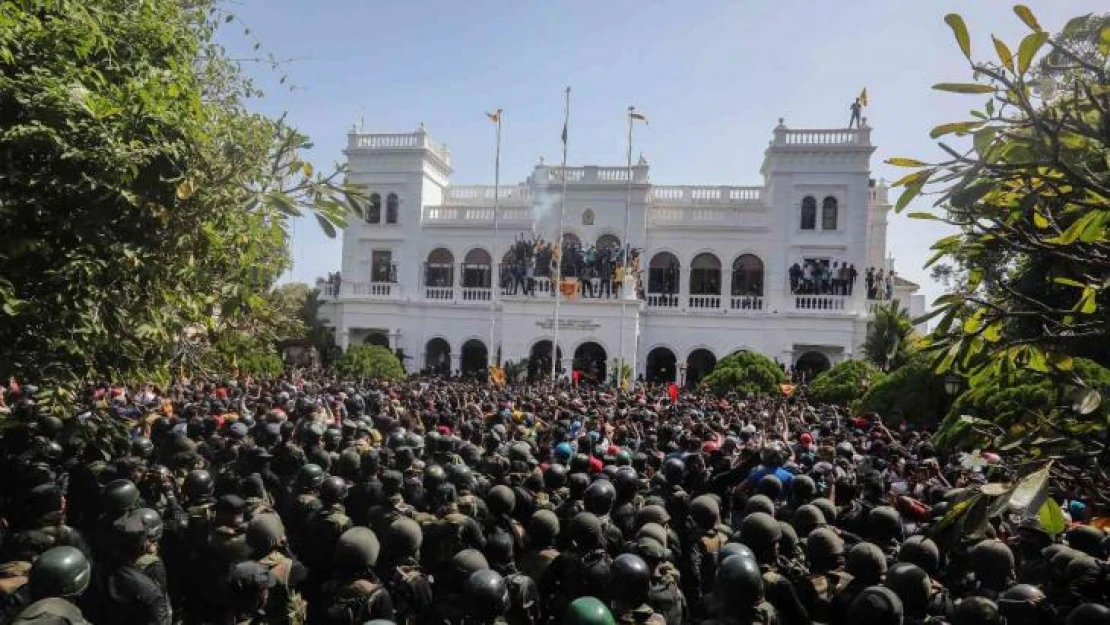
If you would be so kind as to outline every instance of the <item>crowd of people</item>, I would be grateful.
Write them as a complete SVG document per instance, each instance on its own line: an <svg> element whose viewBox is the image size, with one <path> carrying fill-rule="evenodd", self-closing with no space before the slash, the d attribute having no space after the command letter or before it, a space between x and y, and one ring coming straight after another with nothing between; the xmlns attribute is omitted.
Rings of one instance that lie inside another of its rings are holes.
<svg viewBox="0 0 1110 625"><path fill-rule="evenodd" d="M800 295L853 295L856 284L859 278L859 273L854 265L843 261L834 261L807 259L801 263L796 262L788 269L788 276L792 293ZM893 300L896 273L892 270L886 271L882 268L868 267L863 275L868 300Z"/></svg>
<svg viewBox="0 0 1110 625"><path fill-rule="evenodd" d="M40 389L12 384L0 394L3 481L0 485L0 623L99 624L421 624L656 623L885 625L948 623L955 625L1105 625L1110 622L1109 542L1095 504L1082 493L1053 489L1070 526L1051 535L1037 519L1003 507L983 513L954 536L942 522L977 484L1015 478L1011 464L991 453L975 464L930 443L928 432L805 402L804 391L778 398L723 397L644 384L620 391L602 387L501 386L430 378L365 383L292 375L279 380L215 379L131 388L106 382L87 389L75 414L61 418L39 408Z"/></svg>
<svg viewBox="0 0 1110 625"><path fill-rule="evenodd" d="M560 247L534 233L530 236L520 233L507 254L501 269L501 284L502 292L509 295L536 295L537 278L552 278L561 274L563 280L577 280L577 295L590 298L619 298L626 271L624 248L614 241L612 245L595 245L583 246L575 240L566 238ZM633 249L629 254L633 276L638 270L638 253ZM553 287L548 287L547 294L553 294Z"/></svg>

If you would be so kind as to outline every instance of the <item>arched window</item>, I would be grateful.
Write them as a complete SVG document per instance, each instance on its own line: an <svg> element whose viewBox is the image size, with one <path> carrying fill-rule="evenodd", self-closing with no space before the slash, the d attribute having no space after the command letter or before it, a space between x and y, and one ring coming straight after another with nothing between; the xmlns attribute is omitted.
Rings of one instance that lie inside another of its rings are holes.
<svg viewBox="0 0 1110 625"><path fill-rule="evenodd" d="M648 293L658 293L675 294L679 292L680 274L680 266L677 258L669 252L660 252L653 256L649 264Z"/></svg>
<svg viewBox="0 0 1110 625"><path fill-rule="evenodd" d="M454 271L454 263L453 254L448 250L444 248L438 248L429 253L426 263L425 272L425 285L429 287L449 287L454 285L453 275Z"/></svg>
<svg viewBox="0 0 1110 625"><path fill-rule="evenodd" d="M620 249L620 240L615 235L609 234L603 234L596 240L596 247L599 251L608 249L609 250Z"/></svg>
<svg viewBox="0 0 1110 625"><path fill-rule="evenodd" d="M387 195L386 210L386 224L395 224L398 222L399 200L397 194L391 193Z"/></svg>
<svg viewBox="0 0 1110 625"><path fill-rule="evenodd" d="M581 242L578 236L573 233L568 232L563 234L563 246L566 247L581 248Z"/></svg>
<svg viewBox="0 0 1110 625"><path fill-rule="evenodd" d="M822 230L837 230L838 204L836 198L829 196L823 199L822 208Z"/></svg>
<svg viewBox="0 0 1110 625"><path fill-rule="evenodd" d="M366 220L368 223L377 224L381 222L381 196L377 193L372 193L370 196L369 206L367 207Z"/></svg>
<svg viewBox="0 0 1110 625"><path fill-rule="evenodd" d="M800 228L803 230L814 230L816 226L816 199L810 195L803 198L801 205L801 219Z"/></svg>
<svg viewBox="0 0 1110 625"><path fill-rule="evenodd" d="M763 296L763 279L764 267L762 262L757 256L750 254L745 254L740 256L734 261L732 269L732 281L731 292L732 296Z"/></svg>
<svg viewBox="0 0 1110 625"><path fill-rule="evenodd" d="M583 212L582 217L582 225L586 226L590 226L594 225L595 215L592 209L588 209Z"/></svg>
<svg viewBox="0 0 1110 625"><path fill-rule="evenodd" d="M696 256L691 262L690 275L690 295L720 295L720 282L721 264L718 258L710 253L703 253Z"/></svg>
<svg viewBox="0 0 1110 625"><path fill-rule="evenodd" d="M490 288L491 282L491 257L488 251L481 248L476 248L469 251L464 258L462 270L462 286L466 288Z"/></svg>

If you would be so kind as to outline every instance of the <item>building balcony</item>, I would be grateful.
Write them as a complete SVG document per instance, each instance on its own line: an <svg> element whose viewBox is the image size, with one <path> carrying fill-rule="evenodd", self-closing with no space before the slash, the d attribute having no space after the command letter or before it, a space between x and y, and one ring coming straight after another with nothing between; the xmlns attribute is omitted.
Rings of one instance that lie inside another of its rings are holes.
<svg viewBox="0 0 1110 625"><path fill-rule="evenodd" d="M742 315L761 314L765 312L765 301L763 296L755 295L685 294L672 293L647 293L646 298L648 309L673 310L694 313L716 313L732 315Z"/></svg>
<svg viewBox="0 0 1110 625"><path fill-rule="evenodd" d="M322 299L331 300L344 298L375 299L397 299L400 295L400 285L394 282L359 282L340 279L338 283L321 280L317 280L316 286L320 293Z"/></svg>

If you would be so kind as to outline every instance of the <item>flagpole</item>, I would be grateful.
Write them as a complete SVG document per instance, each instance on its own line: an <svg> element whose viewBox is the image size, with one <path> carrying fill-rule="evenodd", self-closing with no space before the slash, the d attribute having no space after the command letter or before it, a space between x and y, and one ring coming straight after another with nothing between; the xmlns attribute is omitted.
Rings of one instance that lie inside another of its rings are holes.
<svg viewBox="0 0 1110 625"><path fill-rule="evenodd" d="M556 381L558 353L559 315L561 292L562 272L563 225L567 187L567 151L570 102L569 97L571 90L568 86L565 91L564 117L561 178L561 189L558 228L558 234L555 246L558 257L556 264L556 275L554 296L555 300L553 327L553 336L551 354L551 377L553 385Z"/></svg>
<svg viewBox="0 0 1110 625"><path fill-rule="evenodd" d="M627 180L624 209L623 236L624 251L622 262L624 271L622 272L626 277L630 267L629 261L631 248L629 238L630 209L632 186L632 148L633 114L636 108L630 105L628 109L627 150ZM620 292L621 305L620 312L620 357L616 379L618 389L623 388L623 367L627 361L625 331L625 301L629 297L627 293ZM618 285L618 289L623 289L626 280L622 280L622 284Z"/></svg>
<svg viewBox="0 0 1110 625"><path fill-rule="evenodd" d="M490 340L487 361L500 366L500 359L495 346L495 331L497 311L497 304L500 298L501 268L498 245L499 233L499 171L501 140L501 122L502 110L497 108L496 114L495 173L493 208L494 232L493 251L494 256L491 260L491 298L490 331ZM495 284L492 280L495 273L497 277ZM497 272L492 271L496 267Z"/></svg>

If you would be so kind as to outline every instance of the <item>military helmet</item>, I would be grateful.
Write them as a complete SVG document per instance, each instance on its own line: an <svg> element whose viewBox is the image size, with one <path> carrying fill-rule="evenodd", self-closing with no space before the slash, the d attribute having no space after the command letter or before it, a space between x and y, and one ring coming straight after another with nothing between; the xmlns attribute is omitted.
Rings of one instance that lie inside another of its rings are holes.
<svg viewBox="0 0 1110 625"><path fill-rule="evenodd" d="M613 595L616 600L627 606L638 606L646 602L649 593L652 574L650 569L646 563L640 556L629 553L619 554L613 561L610 570L611 579L613 586Z"/></svg>
<svg viewBox="0 0 1110 625"><path fill-rule="evenodd" d="M846 554L846 569L853 577L866 584L878 584L887 568L885 555L877 545L867 542L861 542L852 546Z"/></svg>
<svg viewBox="0 0 1110 625"><path fill-rule="evenodd" d="M801 474L794 477L791 483L790 490L790 497L793 501L801 503L808 503L813 499L817 490L815 481L809 475Z"/></svg>
<svg viewBox="0 0 1110 625"><path fill-rule="evenodd" d="M321 501L326 505L332 505L342 503L347 496L348 492L348 485L344 478L337 476L328 476L321 484L319 488L319 496Z"/></svg>
<svg viewBox="0 0 1110 625"><path fill-rule="evenodd" d="M755 555L747 545L737 542L727 542L721 549L719 556L721 561L732 556L739 556L755 560Z"/></svg>
<svg viewBox="0 0 1110 625"><path fill-rule="evenodd" d="M384 537L387 550L397 558L410 557L414 558L418 556L423 541L423 530L418 523L406 517L400 517L393 521L388 528Z"/></svg>
<svg viewBox="0 0 1110 625"><path fill-rule="evenodd" d="M670 515L663 506L652 504L644 506L636 512L635 519L635 526L640 527L647 523L654 523L665 526L670 520Z"/></svg>
<svg viewBox="0 0 1110 625"><path fill-rule="evenodd" d="M280 517L273 513L265 513L255 516L248 525L245 538L248 545L260 556L268 554L276 548L284 545L286 541L286 534L284 525Z"/></svg>
<svg viewBox="0 0 1110 625"><path fill-rule="evenodd" d="M976 544L969 552L969 558L972 570L975 574L977 580L1004 580L1012 578L1015 564L1014 556L1008 545L1001 541L994 539L986 539Z"/></svg>
<svg viewBox="0 0 1110 625"><path fill-rule="evenodd" d="M195 500L211 496L213 494L215 485L212 476L207 470L201 469L196 469L189 472L186 476L182 486L182 491L186 498L191 500Z"/></svg>
<svg viewBox="0 0 1110 625"><path fill-rule="evenodd" d="M1082 552L1096 559L1105 559L1107 554L1105 552L1103 543L1106 535L1101 529L1088 525L1077 525L1067 530L1065 535L1068 545L1072 548Z"/></svg>
<svg viewBox="0 0 1110 625"><path fill-rule="evenodd" d="M806 554L812 566L816 569L828 570L836 567L843 556L845 547L843 539L832 529L825 527L821 527L810 532L806 542Z"/></svg>
<svg viewBox="0 0 1110 625"><path fill-rule="evenodd" d="M794 527L799 535L808 536L815 528L826 526L826 520L823 514L819 508L810 504L805 504L795 509L792 521Z"/></svg>
<svg viewBox="0 0 1110 625"><path fill-rule="evenodd" d="M615 621L609 610L603 602L591 595L574 600L565 610L562 621L563 625L615 625Z"/></svg>
<svg viewBox="0 0 1110 625"><path fill-rule="evenodd" d="M487 493L485 500L490 514L494 516L500 516L511 515L515 508L516 504L516 496L512 489L503 485L496 485Z"/></svg>
<svg viewBox="0 0 1110 625"><path fill-rule="evenodd" d="M118 479L110 482L103 488L103 499L105 512L113 517L133 509L137 506L140 496L139 490L133 482L123 479Z"/></svg>
<svg viewBox="0 0 1110 625"><path fill-rule="evenodd" d="M997 605L988 598L976 596L970 596L957 602L952 614L952 625L997 625L1001 622Z"/></svg>
<svg viewBox="0 0 1110 625"><path fill-rule="evenodd" d="M590 463L589 456L582 453L578 453L572 456L569 465L570 473L584 473L588 471L590 467Z"/></svg>
<svg viewBox="0 0 1110 625"><path fill-rule="evenodd" d="M318 489L327 478L327 474L322 467L316 464L305 464L298 469L295 479L295 488L300 491L309 491Z"/></svg>
<svg viewBox="0 0 1110 625"><path fill-rule="evenodd" d="M1007 589L999 595L998 601L999 613L1006 625L1032 625L1048 620L1048 608L1046 596L1040 588L1029 584L1016 584Z"/></svg>
<svg viewBox="0 0 1110 625"><path fill-rule="evenodd" d="M684 480L686 468L685 463L681 458L673 457L666 460L662 467L662 473L668 484L672 486L680 486Z"/></svg>
<svg viewBox="0 0 1110 625"><path fill-rule="evenodd" d="M544 487L550 490L561 488L567 484L567 469L564 465L556 463L552 463L543 471L543 479Z"/></svg>
<svg viewBox="0 0 1110 625"><path fill-rule="evenodd" d="M143 435L132 439L130 447L132 455L145 459L151 457L154 451L154 446L151 440Z"/></svg>
<svg viewBox="0 0 1110 625"><path fill-rule="evenodd" d="M764 513L768 515L774 515L775 507L771 499L765 495L758 494L750 497L744 507L744 513L747 515L758 512Z"/></svg>
<svg viewBox="0 0 1110 625"><path fill-rule="evenodd" d="M740 531L740 536L743 542L749 546L757 555L764 554L769 554L770 550L781 540L782 536L781 528L777 520L772 516L764 512L755 512L745 517L741 524Z"/></svg>
<svg viewBox="0 0 1110 625"><path fill-rule="evenodd" d="M720 521L720 505L718 499L712 495L700 495L692 500L690 507L690 514L696 525L703 530L707 530L716 526Z"/></svg>
<svg viewBox="0 0 1110 625"><path fill-rule="evenodd" d="M599 516L603 516L610 513L616 496L616 491L612 483L607 480L595 480L586 489L583 494L583 498L584 506L587 511Z"/></svg>
<svg viewBox="0 0 1110 625"><path fill-rule="evenodd" d="M548 545L553 543L558 537L560 530L560 524L559 519L555 513L549 510L540 509L534 512L528 524L527 530L527 534L530 540L539 545Z"/></svg>
<svg viewBox="0 0 1110 625"><path fill-rule="evenodd" d="M716 575L716 592L722 600L721 609L723 615L740 611L748 610L762 600L764 595L764 587L762 575L758 563L753 559L737 555L727 557L719 564Z"/></svg>
<svg viewBox="0 0 1110 625"><path fill-rule="evenodd" d="M1105 605L1097 603L1084 603L1077 606L1068 614L1065 625L1104 625L1110 622L1110 608Z"/></svg>
<svg viewBox="0 0 1110 625"><path fill-rule="evenodd" d="M763 495L774 501L781 499L783 488L782 481L776 476L772 474L768 474L761 477L757 483L755 489L757 494Z"/></svg>
<svg viewBox="0 0 1110 625"><path fill-rule="evenodd" d="M337 567L345 572L357 572L376 565L380 551L380 545L376 536L373 531L366 527L356 526L345 531L339 538L335 545L334 560Z"/></svg>
<svg viewBox="0 0 1110 625"><path fill-rule="evenodd" d="M914 564L899 562L890 567L886 575L884 584L896 593L903 603L905 610L910 613L920 615L927 610L933 592L931 580L926 572Z"/></svg>
<svg viewBox="0 0 1110 625"><path fill-rule="evenodd" d="M861 591L852 602L848 610L845 622L872 625L903 625L903 606L901 600L891 589L880 586L870 586Z"/></svg>
<svg viewBox="0 0 1110 625"><path fill-rule="evenodd" d="M655 523L645 523L636 533L636 538L648 538L655 541L661 546L666 547L668 544L668 535L665 528Z"/></svg>
<svg viewBox="0 0 1110 625"><path fill-rule="evenodd" d="M472 572L464 584L464 591L466 598L467 611L471 616L481 620L493 619L504 614L510 606L510 598L508 585L503 577L491 568Z"/></svg>
<svg viewBox="0 0 1110 625"><path fill-rule="evenodd" d="M629 499L633 497L639 489L639 478L636 470L628 466L620 468L615 475L613 481L614 486L619 496L623 499Z"/></svg>
<svg viewBox="0 0 1110 625"><path fill-rule="evenodd" d="M580 512L572 518L569 529L571 540L581 548L591 548L600 545L602 538L602 531L600 521L596 515L588 512Z"/></svg>
<svg viewBox="0 0 1110 625"><path fill-rule="evenodd" d="M164 526L162 517L156 510L148 508L140 508L138 512L142 520L146 533L147 538L154 541L159 541L162 537Z"/></svg>
<svg viewBox="0 0 1110 625"><path fill-rule="evenodd" d="M447 482L447 473L441 465L435 464L429 464L424 468L423 475L423 480L424 486L427 491L434 491L441 484Z"/></svg>
<svg viewBox="0 0 1110 625"><path fill-rule="evenodd" d="M71 546L59 546L47 550L35 560L28 575L28 583L32 597L38 599L52 597L75 597L81 595L88 587L91 577L91 567L89 562L81 551Z"/></svg>
<svg viewBox="0 0 1110 625"><path fill-rule="evenodd" d="M869 512L866 524L869 537L877 541L887 541L901 537L902 533L901 516L892 506L878 506Z"/></svg>
<svg viewBox="0 0 1110 625"><path fill-rule="evenodd" d="M816 498L811 501L810 504L818 508L822 513L826 522L831 523L835 522L837 515L837 510L835 504L830 500L826 498Z"/></svg>
<svg viewBox="0 0 1110 625"><path fill-rule="evenodd" d="M445 580L450 587L461 589L474 572L490 568L488 561L480 551L469 548L460 551L453 555L450 562L448 573Z"/></svg>
<svg viewBox="0 0 1110 625"><path fill-rule="evenodd" d="M938 575L940 567L940 558L939 549L935 542L923 535L915 535L904 541L898 550L898 560L916 565L932 576Z"/></svg>

